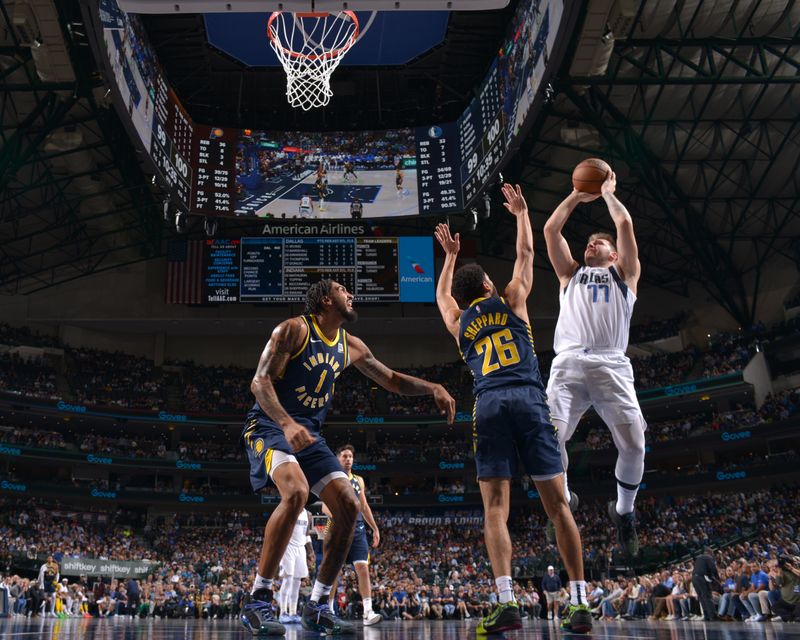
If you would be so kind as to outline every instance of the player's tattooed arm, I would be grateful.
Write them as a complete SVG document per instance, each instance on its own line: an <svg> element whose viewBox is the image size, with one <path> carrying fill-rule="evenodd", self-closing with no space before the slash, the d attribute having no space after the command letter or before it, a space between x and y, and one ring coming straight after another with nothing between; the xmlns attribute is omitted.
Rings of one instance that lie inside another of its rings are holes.
<svg viewBox="0 0 800 640"><path fill-rule="evenodd" d="M274 330L261 355L258 366L250 387L260 407L270 418L284 430L287 439L296 452L312 443L314 439L307 429L296 423L281 404L273 385L282 378L291 357L302 345L308 330L306 325L298 318L291 318L278 325Z"/></svg>
<svg viewBox="0 0 800 640"><path fill-rule="evenodd" d="M350 362L366 376L387 390L402 395L432 395L440 411L447 415L449 424L453 422L455 414L455 401L442 385L428 381L392 370L376 358L364 342L354 336L348 334L348 341L350 353Z"/></svg>

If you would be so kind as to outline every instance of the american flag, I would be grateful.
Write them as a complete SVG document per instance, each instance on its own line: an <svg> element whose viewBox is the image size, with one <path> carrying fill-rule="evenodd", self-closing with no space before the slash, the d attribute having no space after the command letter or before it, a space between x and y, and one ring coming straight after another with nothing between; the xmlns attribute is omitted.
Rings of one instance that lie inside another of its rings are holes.
<svg viewBox="0 0 800 640"><path fill-rule="evenodd" d="M204 240L171 240L168 245L167 258L166 287L165 302L169 304L203 304L203 270Z"/></svg>

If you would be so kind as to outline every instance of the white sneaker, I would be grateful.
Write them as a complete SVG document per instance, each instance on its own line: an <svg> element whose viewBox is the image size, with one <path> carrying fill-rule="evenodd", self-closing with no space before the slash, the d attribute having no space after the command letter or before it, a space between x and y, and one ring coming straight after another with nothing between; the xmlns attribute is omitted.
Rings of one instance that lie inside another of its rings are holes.
<svg viewBox="0 0 800 640"><path fill-rule="evenodd" d="M371 626L376 624L382 620L381 615L375 612L373 612L363 618L363 622L364 626Z"/></svg>
<svg viewBox="0 0 800 640"><path fill-rule="evenodd" d="M677 616L673 614L669 614L665 619L667 621L672 621L677 619Z"/></svg>

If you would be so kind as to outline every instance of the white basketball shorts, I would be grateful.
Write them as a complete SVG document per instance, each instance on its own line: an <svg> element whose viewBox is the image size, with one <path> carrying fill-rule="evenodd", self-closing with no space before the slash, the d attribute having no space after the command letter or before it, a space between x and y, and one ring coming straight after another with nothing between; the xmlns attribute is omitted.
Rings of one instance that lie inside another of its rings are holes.
<svg viewBox="0 0 800 640"><path fill-rule="evenodd" d="M633 370L629 359L619 350L598 353L570 350L558 354L552 362L547 389L547 398L552 420L560 420L568 425L566 437L570 437L583 414L592 406L607 425L612 428L616 425L641 423L643 430L646 426L635 391Z"/></svg>

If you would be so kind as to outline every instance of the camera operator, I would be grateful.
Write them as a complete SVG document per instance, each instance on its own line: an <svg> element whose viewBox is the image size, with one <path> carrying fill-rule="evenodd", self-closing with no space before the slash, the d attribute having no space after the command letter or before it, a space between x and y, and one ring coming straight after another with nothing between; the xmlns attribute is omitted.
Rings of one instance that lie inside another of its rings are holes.
<svg viewBox="0 0 800 640"><path fill-rule="evenodd" d="M780 599L773 606L773 613L784 621L790 621L800 619L800 560L797 556L781 555L778 559L778 566L782 572L775 579L776 586L780 586Z"/></svg>

